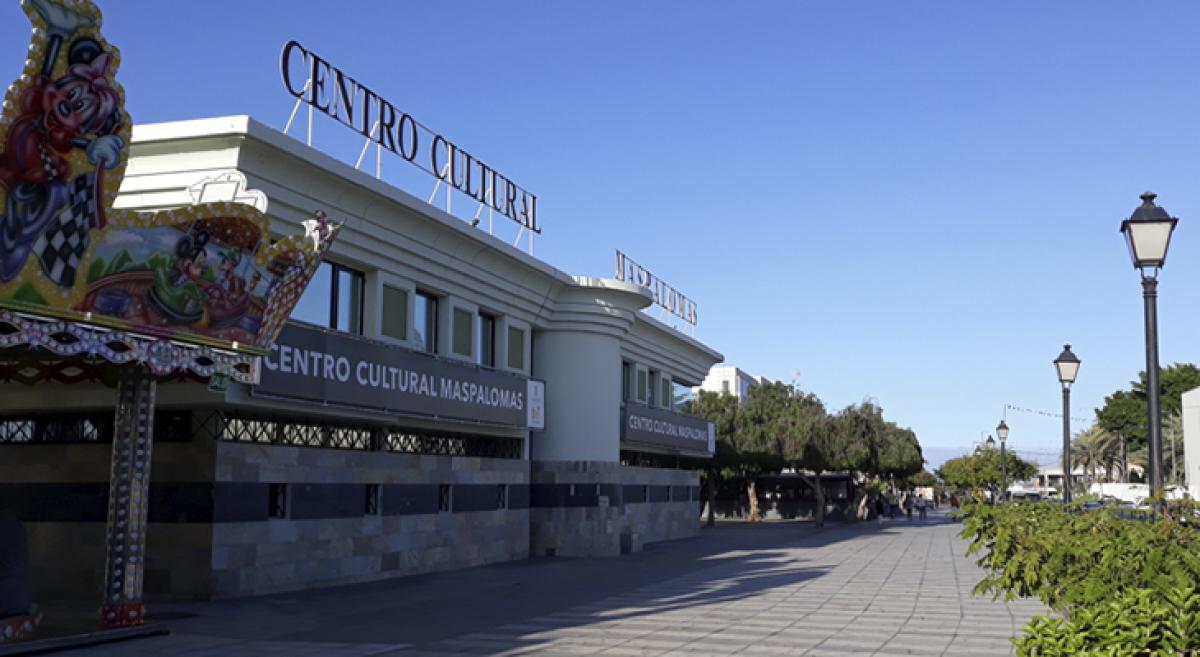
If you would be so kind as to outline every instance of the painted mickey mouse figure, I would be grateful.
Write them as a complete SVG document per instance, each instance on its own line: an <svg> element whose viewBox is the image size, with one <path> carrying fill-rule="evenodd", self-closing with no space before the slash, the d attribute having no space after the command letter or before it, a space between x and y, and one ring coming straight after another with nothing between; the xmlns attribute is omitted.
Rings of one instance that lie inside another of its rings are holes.
<svg viewBox="0 0 1200 657"><path fill-rule="evenodd" d="M112 58L94 38L82 37L71 40L76 31L93 23L93 18L44 0L29 0L48 26L50 40L40 73L19 96L19 115L9 129L0 158L0 187L7 192L7 202L0 219L0 283L16 276L53 218L73 201L72 194L90 182L93 193L97 176L73 179L67 156L75 148L85 149L88 161L99 171L120 165L123 142L116 134L121 122L121 96L106 77ZM63 45L69 42L67 72L55 80L50 76Z"/></svg>

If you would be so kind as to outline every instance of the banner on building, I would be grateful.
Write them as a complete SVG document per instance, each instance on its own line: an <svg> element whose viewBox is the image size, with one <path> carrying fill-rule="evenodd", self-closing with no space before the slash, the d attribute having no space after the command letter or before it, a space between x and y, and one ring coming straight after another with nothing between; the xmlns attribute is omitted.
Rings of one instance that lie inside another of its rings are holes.
<svg viewBox="0 0 1200 657"><path fill-rule="evenodd" d="M621 409L621 440L624 447L640 446L672 453L696 454L712 454L715 447L713 424L703 419L633 402L627 402Z"/></svg>
<svg viewBox="0 0 1200 657"><path fill-rule="evenodd" d="M544 428L544 383L518 374L506 373L419 352L353 335L296 323L288 323L263 363L260 384L252 389L252 395L292 399L364 409L521 428ZM540 398L531 401L530 390L536 387Z"/></svg>

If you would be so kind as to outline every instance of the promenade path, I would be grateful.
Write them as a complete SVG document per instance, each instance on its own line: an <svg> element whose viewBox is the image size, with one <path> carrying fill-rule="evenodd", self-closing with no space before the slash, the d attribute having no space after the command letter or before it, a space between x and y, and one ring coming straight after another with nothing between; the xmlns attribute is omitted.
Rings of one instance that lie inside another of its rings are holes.
<svg viewBox="0 0 1200 657"><path fill-rule="evenodd" d="M934 513L928 522L896 520L877 527L874 522L831 526L821 532L803 523L726 524L703 531L699 537L651 546L643 553L603 559L539 559L321 591L212 603L152 607L170 624L172 634L58 653L74 657L143 656L200 657L268 655L307 657L447 657L453 655L673 656L742 655L939 655L969 657L1014 654L1010 640L1029 617L1042 611L1040 604L1028 601L1002 603L970 594L982 572L962 555L967 544L957 536L959 526Z"/></svg>

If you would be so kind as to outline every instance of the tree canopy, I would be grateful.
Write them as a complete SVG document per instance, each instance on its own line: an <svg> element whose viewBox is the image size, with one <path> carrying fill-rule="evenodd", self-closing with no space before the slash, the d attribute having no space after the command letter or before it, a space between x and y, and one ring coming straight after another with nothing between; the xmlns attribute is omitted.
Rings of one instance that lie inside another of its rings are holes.
<svg viewBox="0 0 1200 657"><path fill-rule="evenodd" d="M963 491L1001 487L1002 474L1000 449L984 448L970 454L948 460L937 470L937 475L952 489ZM1038 472L1037 464L1026 461L1010 451L1006 451L1004 457L1008 483L1028 479Z"/></svg>

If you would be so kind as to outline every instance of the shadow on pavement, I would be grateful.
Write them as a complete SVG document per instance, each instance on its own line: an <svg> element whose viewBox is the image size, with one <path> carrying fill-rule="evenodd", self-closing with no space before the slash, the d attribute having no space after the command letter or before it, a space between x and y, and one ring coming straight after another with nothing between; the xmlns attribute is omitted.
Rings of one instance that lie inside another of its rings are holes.
<svg viewBox="0 0 1200 657"><path fill-rule="evenodd" d="M642 553L617 557L589 559L541 558L327 589L236 600L155 606L150 609L150 621L156 613L181 619L169 623L173 636L143 641L169 653L174 642L192 640L192 645L231 648L246 642L299 642L433 647L439 642L554 615L569 616L562 625L579 627L700 606L718 605L760 595L765 591L824 576L826 569L808 566L789 549L823 547L867 534L892 534L891 529L956 522L939 513L924 522L899 519L877 526L874 521L834 525L818 531L808 523L784 522L738 525L726 523L702 530L697 537L651 545ZM527 637L530 648L545 641L534 636ZM254 654L243 644L237 654Z"/></svg>

